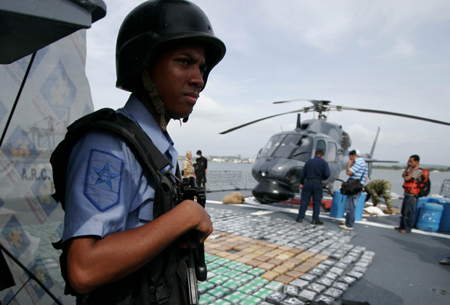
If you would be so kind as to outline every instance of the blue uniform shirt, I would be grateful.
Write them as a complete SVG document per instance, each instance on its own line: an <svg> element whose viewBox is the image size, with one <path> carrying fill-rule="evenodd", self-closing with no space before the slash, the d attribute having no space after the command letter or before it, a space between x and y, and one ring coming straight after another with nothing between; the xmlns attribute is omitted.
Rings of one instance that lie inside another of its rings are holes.
<svg viewBox="0 0 450 305"><path fill-rule="evenodd" d="M304 184L305 179L309 179L326 180L330 175L330 171L328 163L321 158L322 157L315 156L314 158L307 161L304 166L300 179L300 184Z"/></svg>
<svg viewBox="0 0 450 305"><path fill-rule="evenodd" d="M125 142L118 136L109 132L97 131L91 131L81 138L73 148L69 161L66 182L66 199L63 241L74 237L91 235L103 238L107 234L123 231L141 226L153 220L153 206L155 194L153 177L147 170L143 170L139 162ZM177 164L178 153L173 146L173 142L167 132L163 132L147 108L132 94L125 106L117 111L135 121L151 139L156 146L172 164ZM171 172L175 174L175 166Z"/></svg>

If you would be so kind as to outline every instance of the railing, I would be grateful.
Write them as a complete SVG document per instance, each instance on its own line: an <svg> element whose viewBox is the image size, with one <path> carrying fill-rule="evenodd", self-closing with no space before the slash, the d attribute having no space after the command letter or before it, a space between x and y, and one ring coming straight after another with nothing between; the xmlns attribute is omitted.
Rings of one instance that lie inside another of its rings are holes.
<svg viewBox="0 0 450 305"><path fill-rule="evenodd" d="M450 179L445 179L442 183L440 193L441 196L446 197L450 197Z"/></svg>
<svg viewBox="0 0 450 305"><path fill-rule="evenodd" d="M231 171L225 170L223 171L208 171L206 175L207 180L206 185L207 192L208 191L233 190L251 189L258 183L253 177L250 171Z"/></svg>

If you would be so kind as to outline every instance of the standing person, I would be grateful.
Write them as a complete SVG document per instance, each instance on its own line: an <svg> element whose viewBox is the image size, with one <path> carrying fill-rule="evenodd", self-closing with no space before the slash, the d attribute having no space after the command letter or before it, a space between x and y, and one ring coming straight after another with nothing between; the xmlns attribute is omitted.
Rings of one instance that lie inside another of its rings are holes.
<svg viewBox="0 0 450 305"><path fill-rule="evenodd" d="M187 151L186 152L186 158L183 162L183 176L184 178L195 177L195 174L194 167L191 160L192 156L192 154L190 150L189 150Z"/></svg>
<svg viewBox="0 0 450 305"><path fill-rule="evenodd" d="M417 196L420 191L418 185L422 180L422 176L423 172L419 165L420 157L417 155L412 155L409 159L406 167L402 174L404 181L403 187L405 191L401 209L401 214L402 214L399 227L395 228L401 233L410 233L412 229L414 223L415 213L415 205L417 200Z"/></svg>
<svg viewBox="0 0 450 305"><path fill-rule="evenodd" d="M360 179L363 186L365 181L365 180L368 175L368 167L365 161L362 157L362 153L358 150L352 150L349 154L350 159L347 165L346 173L349 175L349 180L356 179ZM355 219L355 214L356 206L357 202L361 195L362 191L354 195L347 195L345 221L338 227L345 230L353 230Z"/></svg>
<svg viewBox="0 0 450 305"><path fill-rule="evenodd" d="M86 133L73 148L68 164L65 198L65 216L63 238L63 253L67 253L67 264L61 268L67 275L73 294L77 296L77 304L151 304L143 301L150 298L152 303L187 304L187 297L186 272L186 259L178 241L190 230L200 231L200 240L204 241L213 230L210 216L197 202L184 200L155 219L154 214L166 200L175 200L177 180L169 179L175 186L164 191L171 193L170 198L162 197L162 190L146 167L141 165L138 158L120 136L106 131L93 130ZM153 0L144 2L131 11L124 20L119 31L116 49L117 87L132 92L124 107L118 110L116 114L125 116L136 122L171 164L163 173L168 177L175 177L178 154L166 129L168 122L173 119L186 121L206 83L210 71L225 55L225 44L215 36L208 18L198 6L188 1Z"/></svg>
<svg viewBox="0 0 450 305"><path fill-rule="evenodd" d="M196 170L196 174L197 186L199 187L203 187L204 190L206 190L206 182L207 164L207 160L206 158L202 156L202 151L198 150L196 153L198 157L196 160L197 167Z"/></svg>
<svg viewBox="0 0 450 305"><path fill-rule="evenodd" d="M365 201L368 201L372 197L373 206L377 206L380 202L380 197L382 196L386 203L387 209L385 213L388 214L392 214L393 212L392 207L391 184L388 180L379 179L378 180L374 180L367 184L364 188L366 190L367 194Z"/></svg>
<svg viewBox="0 0 450 305"><path fill-rule="evenodd" d="M330 175L330 169L328 164L324 159L323 161L324 154L322 150L317 150L314 158L307 161L304 166L300 179L301 200L299 211L296 221L300 223L302 222L312 196L313 200L313 211L312 224L319 225L323 224L319 218L321 203L323 195L323 188L322 181L327 179Z"/></svg>

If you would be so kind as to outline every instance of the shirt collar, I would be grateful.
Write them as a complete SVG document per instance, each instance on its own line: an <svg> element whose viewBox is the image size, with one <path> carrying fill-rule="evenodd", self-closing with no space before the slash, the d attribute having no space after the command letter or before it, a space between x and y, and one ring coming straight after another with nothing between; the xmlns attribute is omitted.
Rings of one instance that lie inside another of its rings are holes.
<svg viewBox="0 0 450 305"><path fill-rule="evenodd" d="M131 94L127 102L123 108L117 110L117 112L125 115L137 123L149 137L157 148L167 156L170 155L172 160L169 160L173 164L173 160L177 160L177 156L176 152L173 147L174 143L167 131L163 132L153 116L150 112L144 105L135 95Z"/></svg>

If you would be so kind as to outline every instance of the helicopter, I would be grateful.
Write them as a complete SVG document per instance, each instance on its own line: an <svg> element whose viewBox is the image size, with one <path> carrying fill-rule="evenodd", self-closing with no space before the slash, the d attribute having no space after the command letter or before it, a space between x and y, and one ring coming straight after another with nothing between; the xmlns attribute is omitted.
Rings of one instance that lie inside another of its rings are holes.
<svg viewBox="0 0 450 305"><path fill-rule="evenodd" d="M261 203L271 203L292 200L299 191L301 173L306 162L314 157L316 150L322 150L324 154L324 159L329 164L331 176L322 183L325 190L332 196L334 182L338 180L340 172L345 169L349 160L348 154L352 143L349 134L343 130L341 125L327 121L327 117L323 112L348 110L397 116L426 121L439 124L450 125L449 123L421 117L400 113L378 110L332 105L330 101L324 100L312 100L299 99L295 100L279 101L272 103L277 104L300 101L306 101L314 104L300 109L273 115L255 120L232 128L220 133L225 134L261 121L283 115L298 113L296 126L294 130L281 132L271 136L266 145L259 150L252 169L253 178L258 182L252 191L253 196ZM373 162L398 163L398 161L372 159L380 130L378 129L370 153L365 153L363 157L368 164L370 177ZM317 119L312 119L301 122L300 117L301 112L305 113L314 112L318 114Z"/></svg>

